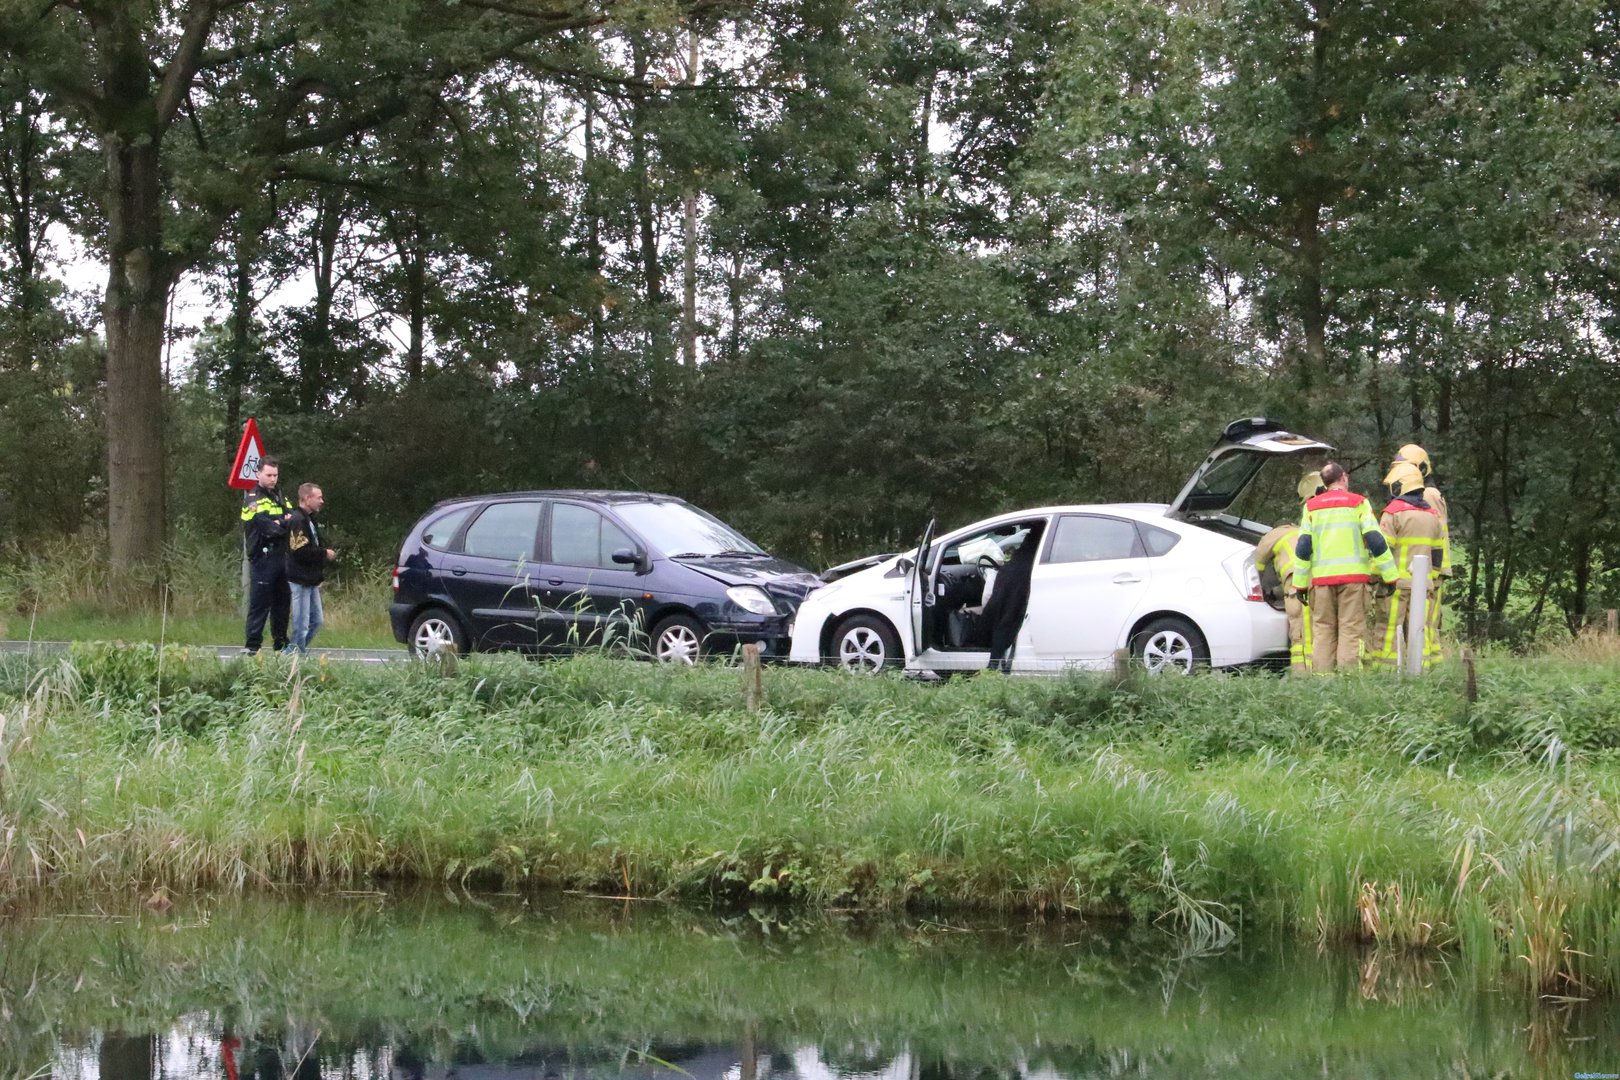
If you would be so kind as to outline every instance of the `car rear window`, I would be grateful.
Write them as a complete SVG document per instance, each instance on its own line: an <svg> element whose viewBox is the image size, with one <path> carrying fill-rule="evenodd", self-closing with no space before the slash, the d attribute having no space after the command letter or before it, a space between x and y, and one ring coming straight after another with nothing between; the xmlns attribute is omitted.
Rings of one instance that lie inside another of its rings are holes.
<svg viewBox="0 0 1620 1080"><path fill-rule="evenodd" d="M422 532L421 541L424 545L442 550L447 550L456 533L475 507L471 506L462 506L451 509L433 520Z"/></svg>
<svg viewBox="0 0 1620 1080"><path fill-rule="evenodd" d="M1123 519L1090 515L1065 515L1059 519L1048 558L1051 563L1094 561L1141 557L1143 553L1134 523Z"/></svg>
<svg viewBox="0 0 1620 1080"><path fill-rule="evenodd" d="M516 561L533 560L538 529L540 504L536 502L504 502L489 504L468 528L461 548L466 555Z"/></svg>
<svg viewBox="0 0 1620 1080"><path fill-rule="evenodd" d="M1139 523L1138 526L1143 536L1149 556L1153 557L1162 556L1174 548L1181 538L1179 534L1155 526Z"/></svg>

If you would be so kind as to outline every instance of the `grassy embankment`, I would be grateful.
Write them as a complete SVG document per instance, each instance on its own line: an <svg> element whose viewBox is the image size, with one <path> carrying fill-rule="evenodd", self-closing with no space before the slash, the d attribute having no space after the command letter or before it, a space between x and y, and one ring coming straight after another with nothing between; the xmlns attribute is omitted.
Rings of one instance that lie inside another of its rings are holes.
<svg viewBox="0 0 1620 1080"><path fill-rule="evenodd" d="M476 657L448 678L430 666L296 669L278 658L229 663L142 648L84 647L32 673L19 657L0 669L0 889L171 889L407 879L703 898L777 898L816 905L1034 910L1150 920L1206 945L1253 928L1279 928L1322 940L1367 939L1394 948L1453 949L1554 993L1620 988L1620 657L1485 663L1476 704L1465 703L1453 670L1413 683L1372 676L1307 681L1245 676L1112 682L1091 676L1039 682L984 676L939 685L772 669L765 709L746 712L734 668L675 671L597 655L550 663Z"/></svg>
<svg viewBox="0 0 1620 1080"><path fill-rule="evenodd" d="M180 536L165 550L162 571L168 590L155 590L149 581L132 581L114 574L106 566L104 546L85 538L67 539L0 559L0 640L71 641L164 641L182 645L230 645L242 642L243 619L240 548L233 541ZM323 590L324 624L316 642L327 647L381 648L397 646L388 623L389 566L356 563L351 556L339 560Z"/></svg>

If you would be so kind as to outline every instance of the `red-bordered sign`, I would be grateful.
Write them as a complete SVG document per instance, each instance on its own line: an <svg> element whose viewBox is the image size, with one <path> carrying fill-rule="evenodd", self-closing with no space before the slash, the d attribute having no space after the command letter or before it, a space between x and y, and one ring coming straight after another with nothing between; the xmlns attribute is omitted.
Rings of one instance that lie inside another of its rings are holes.
<svg viewBox="0 0 1620 1080"><path fill-rule="evenodd" d="M229 487L244 490L251 490L256 486L260 462L264 455L264 449L256 423L253 418L249 418L246 423L242 439L233 465L227 481Z"/></svg>

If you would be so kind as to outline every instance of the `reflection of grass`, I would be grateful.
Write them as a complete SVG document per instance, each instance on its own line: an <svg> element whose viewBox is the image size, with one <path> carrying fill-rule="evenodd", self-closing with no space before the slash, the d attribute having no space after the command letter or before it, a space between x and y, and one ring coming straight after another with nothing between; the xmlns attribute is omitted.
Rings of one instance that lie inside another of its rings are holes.
<svg viewBox="0 0 1620 1080"><path fill-rule="evenodd" d="M319 1054L334 1066L355 1052L389 1045L396 1060L438 1062L569 1056L611 1076L623 1055L681 1062L696 1046L753 1047L771 1055L813 1044L823 1061L865 1071L884 1069L904 1052L936 1076L1014 1076L1048 1066L1069 1077L1114 1075L1293 1076L1567 1075L1586 1062L1584 1048L1616 1046L1616 1015L1599 1010L1561 1012L1562 1038L1527 1039L1520 1000L1475 991L1469 973L1411 958L1305 951L1256 939L1240 954L1188 959L1159 935L1091 931L1060 924L1008 933L953 919L950 926L818 917L781 921L768 912L722 920L667 907L602 904L533 905L514 898L459 895L454 904L407 899L188 900L159 916L133 902L74 909L67 919L29 911L0 928L0 1077L27 1076L58 1047L85 1046L96 1031L161 1032L185 1014L198 1032L232 1031L245 1041L241 1057L285 1045L289 1027L321 1032Z"/></svg>
<svg viewBox="0 0 1620 1080"><path fill-rule="evenodd" d="M1325 940L1368 940L1391 952L1446 947L1553 993L1620 988L1620 775L1609 747L1620 745L1616 671L1604 666L1485 665L1471 711L1447 676L1402 684L1396 712L1387 679L1279 680L1274 678L957 680L943 686L773 668L766 710L749 713L733 669L670 670L597 655L546 664L474 656L448 678L429 665L368 670L266 660L232 663L151 650L84 647L31 679L20 660L0 666L0 883L19 890L56 883L119 889L407 878L516 887L569 887L617 894L778 899L815 905L1063 911L1152 922L1197 950L1270 926Z"/></svg>

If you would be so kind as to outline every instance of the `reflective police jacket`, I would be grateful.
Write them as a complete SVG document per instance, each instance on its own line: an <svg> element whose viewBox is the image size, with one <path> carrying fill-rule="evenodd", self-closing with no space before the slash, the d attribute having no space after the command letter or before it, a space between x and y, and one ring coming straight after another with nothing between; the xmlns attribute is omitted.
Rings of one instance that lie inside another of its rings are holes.
<svg viewBox="0 0 1620 1080"><path fill-rule="evenodd" d="M1345 490L1332 489L1307 501L1295 552L1297 557L1293 575L1294 586L1355 584L1375 581L1394 582L1397 576L1386 538L1380 530L1366 498Z"/></svg>
<svg viewBox="0 0 1620 1080"><path fill-rule="evenodd" d="M245 497L241 512L245 535L247 553L250 560L256 562L266 558L283 559L286 549L287 525L285 519L292 507L277 490L268 490L259 484Z"/></svg>

